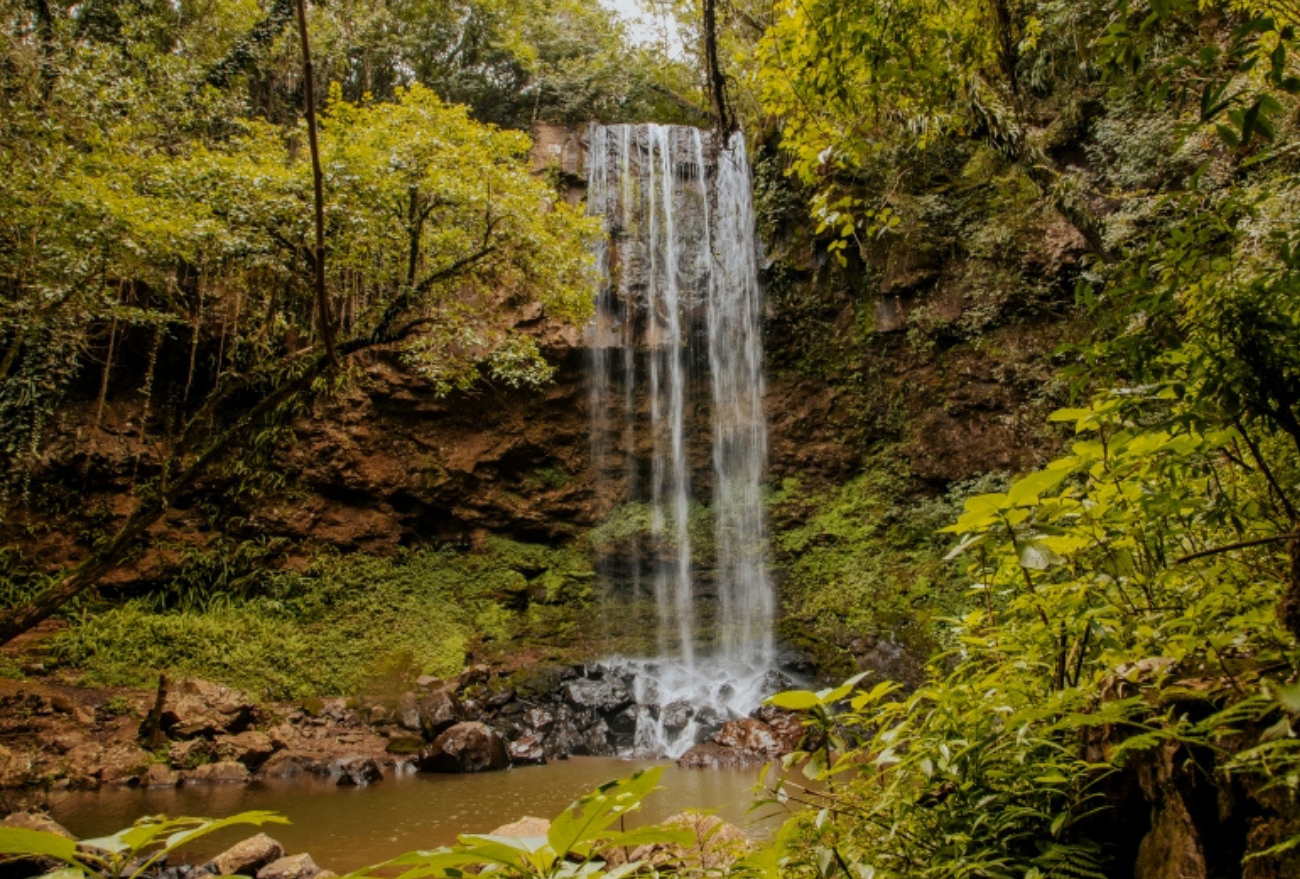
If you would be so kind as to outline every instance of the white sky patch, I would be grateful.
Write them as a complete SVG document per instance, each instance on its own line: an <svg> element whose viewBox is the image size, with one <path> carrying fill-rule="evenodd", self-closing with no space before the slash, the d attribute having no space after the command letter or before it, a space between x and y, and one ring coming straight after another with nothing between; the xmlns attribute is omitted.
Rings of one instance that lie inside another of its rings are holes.
<svg viewBox="0 0 1300 879"><path fill-rule="evenodd" d="M599 0L603 5L615 11L626 22L628 35L633 42L645 45L657 45L666 46L669 57L680 58L683 54L684 44L680 31L672 17L653 11L650 5L640 0Z"/></svg>

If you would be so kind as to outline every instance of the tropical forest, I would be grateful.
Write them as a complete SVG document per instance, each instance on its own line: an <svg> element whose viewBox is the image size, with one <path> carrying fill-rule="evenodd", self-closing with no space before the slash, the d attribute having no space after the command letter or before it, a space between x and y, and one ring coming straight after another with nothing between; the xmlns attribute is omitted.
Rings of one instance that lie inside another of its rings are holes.
<svg viewBox="0 0 1300 879"><path fill-rule="evenodd" d="M1272 0L0 0L0 879L441 879L1292 879L1300 875L1300 1Z"/></svg>

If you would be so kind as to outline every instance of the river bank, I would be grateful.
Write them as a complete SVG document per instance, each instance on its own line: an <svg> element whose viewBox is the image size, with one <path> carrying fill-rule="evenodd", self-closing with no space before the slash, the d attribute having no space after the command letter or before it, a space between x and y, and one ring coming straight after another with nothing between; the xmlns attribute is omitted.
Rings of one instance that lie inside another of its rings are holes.
<svg viewBox="0 0 1300 879"><path fill-rule="evenodd" d="M197 785L243 785L303 777L342 787L363 787L415 771L443 774L475 773L566 760L571 757L654 756L637 752L636 724L643 721L687 731L695 745L680 758L682 767L753 769L796 748L804 731L796 716L763 705L746 716L728 716L701 706L635 700L630 680L603 666L544 666L512 670L476 665L451 680L420 678L412 690L373 696L305 700L299 703L259 703L238 690L200 680L163 681L157 692L84 688L43 681L0 681L0 790L6 790L5 812L43 803L48 794L124 787L159 791Z"/></svg>

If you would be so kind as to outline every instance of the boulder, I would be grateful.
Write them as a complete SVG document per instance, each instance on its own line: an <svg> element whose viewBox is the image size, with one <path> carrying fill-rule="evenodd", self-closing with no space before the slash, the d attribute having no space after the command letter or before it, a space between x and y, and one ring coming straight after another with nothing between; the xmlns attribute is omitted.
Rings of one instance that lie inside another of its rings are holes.
<svg viewBox="0 0 1300 879"><path fill-rule="evenodd" d="M394 720L398 726L409 731L417 732L421 730L419 703L419 698L414 692L404 692L399 698L397 707L394 712Z"/></svg>
<svg viewBox="0 0 1300 879"><path fill-rule="evenodd" d="M172 766L177 769L192 769L202 764L209 762L213 755L212 743L205 739L191 739L171 743L168 748L168 758Z"/></svg>
<svg viewBox="0 0 1300 879"><path fill-rule="evenodd" d="M251 774L247 766L241 763L233 761L223 761L209 765L207 779L211 783L227 784L246 783L251 780Z"/></svg>
<svg viewBox="0 0 1300 879"><path fill-rule="evenodd" d="M691 833L693 841L685 847L672 844L648 844L633 849L627 856L626 861L641 861L650 866L675 868L663 872L689 874L725 874L733 863L748 853L750 845L749 840L740 829L716 816L697 812L684 812L666 819L662 826L677 829L685 829Z"/></svg>
<svg viewBox="0 0 1300 879"><path fill-rule="evenodd" d="M331 776L337 776L336 785L341 786L352 786L363 787L383 779L383 773L376 761L372 758L360 756L354 756L338 760L331 764L330 771Z"/></svg>
<svg viewBox="0 0 1300 879"><path fill-rule="evenodd" d="M463 722L455 725L438 736L432 744L421 752L418 762L420 770L447 773L461 773L505 769L509 763L505 742L499 734L481 722Z"/></svg>
<svg viewBox="0 0 1300 879"><path fill-rule="evenodd" d="M782 749L778 752L784 754L796 750L804 739L806 730L801 717L798 713L778 708L774 706L765 705L753 712L752 716L768 725L776 736Z"/></svg>
<svg viewBox="0 0 1300 879"><path fill-rule="evenodd" d="M555 722L555 715L544 707L530 707L524 711L521 720L522 725L535 733L544 735L551 730Z"/></svg>
<svg viewBox="0 0 1300 879"><path fill-rule="evenodd" d="M530 816L525 816L516 821L499 827L492 831L490 835L513 838L545 838L549 833L551 822L546 819Z"/></svg>
<svg viewBox="0 0 1300 879"><path fill-rule="evenodd" d="M258 870L255 879L318 879L326 872L317 866L309 854L304 853L296 855L281 857Z"/></svg>
<svg viewBox="0 0 1300 879"><path fill-rule="evenodd" d="M218 760L238 762L252 768L259 766L273 754L276 748L271 738L265 733L249 730L233 735L220 736L216 739L215 752Z"/></svg>
<svg viewBox="0 0 1300 879"><path fill-rule="evenodd" d="M139 782L141 787L148 788L158 788L177 787L181 781L181 776L177 771L164 764L156 763L149 766L140 778Z"/></svg>
<svg viewBox="0 0 1300 879"><path fill-rule="evenodd" d="M677 760L678 767L690 769L728 769L756 767L765 764L769 758L760 753L727 747L714 742L707 742L693 746Z"/></svg>
<svg viewBox="0 0 1300 879"><path fill-rule="evenodd" d="M277 752L261 766L261 775L268 778L288 778L295 777L306 772L315 772L319 767L319 761L311 754L299 751L289 750L282 750Z"/></svg>
<svg viewBox="0 0 1300 879"><path fill-rule="evenodd" d="M535 735L526 735L508 744L508 755L511 763L518 765L538 765L546 763L545 749L540 738Z"/></svg>
<svg viewBox="0 0 1300 879"><path fill-rule="evenodd" d="M604 680L576 679L565 684L562 688L563 697L570 704L580 708L592 709L604 713L615 713L633 704L634 700L627 688L618 680Z"/></svg>
<svg viewBox="0 0 1300 879"><path fill-rule="evenodd" d="M252 720L255 708L251 699L245 694L224 686L190 678L168 686L162 703L159 724L169 738L182 739L242 731Z"/></svg>
<svg viewBox="0 0 1300 879"><path fill-rule="evenodd" d="M674 732L685 728L690 721L694 714L694 707L686 700L677 700L663 707L661 713L663 724L666 730Z"/></svg>
<svg viewBox="0 0 1300 879"><path fill-rule="evenodd" d="M432 741L445 731L457 724L465 718L465 711L454 693L448 689L439 689L427 693L418 703L419 728L428 740Z"/></svg>
<svg viewBox="0 0 1300 879"><path fill-rule="evenodd" d="M75 839L72 834L46 814L34 812L15 812L0 820L0 827L40 831L55 834L70 839Z"/></svg>
<svg viewBox="0 0 1300 879"><path fill-rule="evenodd" d="M714 737L715 742L726 747L751 751L770 757L778 756L783 753L784 742L768 724L754 718L747 717L725 723Z"/></svg>
<svg viewBox="0 0 1300 879"><path fill-rule="evenodd" d="M222 876L239 875L252 875L261 868L283 857L285 853L282 844L265 834L259 834L234 845L211 860L215 874Z"/></svg>

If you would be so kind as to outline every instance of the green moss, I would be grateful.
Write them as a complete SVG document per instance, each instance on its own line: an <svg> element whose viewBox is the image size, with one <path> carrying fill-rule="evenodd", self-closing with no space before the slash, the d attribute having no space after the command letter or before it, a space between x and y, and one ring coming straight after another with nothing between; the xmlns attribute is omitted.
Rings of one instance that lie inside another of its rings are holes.
<svg viewBox="0 0 1300 879"><path fill-rule="evenodd" d="M774 553L782 579L783 616L779 625L783 640L812 657L827 678L855 671L855 645L878 640L894 641L921 660L939 650L935 623L966 606L965 592L953 585L953 571L943 558L950 541L938 530L956 518L963 498L974 491L991 490L989 478L978 484L961 485L942 497L914 495L904 462L888 451L869 458L864 472L841 486L808 487L796 479L787 479L770 500Z"/></svg>

